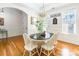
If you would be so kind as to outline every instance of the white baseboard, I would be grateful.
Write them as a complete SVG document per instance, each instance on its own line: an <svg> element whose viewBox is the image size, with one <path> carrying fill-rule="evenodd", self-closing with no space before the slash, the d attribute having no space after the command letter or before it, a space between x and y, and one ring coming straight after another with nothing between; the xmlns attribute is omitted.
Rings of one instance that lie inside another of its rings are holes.
<svg viewBox="0 0 79 59"><path fill-rule="evenodd" d="M74 44L79 45L79 35L77 34L64 34L62 33L58 35L58 40L60 40Z"/></svg>

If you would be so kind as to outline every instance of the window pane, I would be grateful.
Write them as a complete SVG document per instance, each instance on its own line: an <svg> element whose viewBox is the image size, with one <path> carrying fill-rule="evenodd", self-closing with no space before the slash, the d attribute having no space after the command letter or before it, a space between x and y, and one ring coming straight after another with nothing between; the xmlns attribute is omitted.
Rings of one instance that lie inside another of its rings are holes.
<svg viewBox="0 0 79 59"><path fill-rule="evenodd" d="M67 34L68 32L68 24L64 23L62 25L62 32Z"/></svg>
<svg viewBox="0 0 79 59"><path fill-rule="evenodd" d="M68 24L68 33L74 33L74 24Z"/></svg>
<svg viewBox="0 0 79 59"><path fill-rule="evenodd" d="M62 32L67 33L76 33L76 25L75 27L76 21L75 23L76 19L76 9L71 9L69 10L64 13L63 14L62 27ZM64 25L64 23L65 23L65 24Z"/></svg>

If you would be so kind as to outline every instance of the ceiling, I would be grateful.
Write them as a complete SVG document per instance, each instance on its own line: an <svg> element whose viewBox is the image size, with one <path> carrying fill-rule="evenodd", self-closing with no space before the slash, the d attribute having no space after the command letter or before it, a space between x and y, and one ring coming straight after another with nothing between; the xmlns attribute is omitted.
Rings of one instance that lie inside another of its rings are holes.
<svg viewBox="0 0 79 59"><path fill-rule="evenodd" d="M31 9L38 13L39 12L42 10L43 5L44 5L44 9L47 11L51 9L56 9L58 7L64 6L68 4L69 3L21 3L26 6L27 6Z"/></svg>

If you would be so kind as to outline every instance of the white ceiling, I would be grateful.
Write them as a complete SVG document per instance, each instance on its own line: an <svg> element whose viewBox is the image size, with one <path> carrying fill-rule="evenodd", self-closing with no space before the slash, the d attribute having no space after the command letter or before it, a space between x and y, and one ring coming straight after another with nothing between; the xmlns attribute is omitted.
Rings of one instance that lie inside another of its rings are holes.
<svg viewBox="0 0 79 59"><path fill-rule="evenodd" d="M42 10L43 4L43 3L22 3L23 5L28 6L28 7L36 12L40 12ZM59 7L67 5L69 3L44 3L44 9L47 11L47 10L51 10L50 9Z"/></svg>

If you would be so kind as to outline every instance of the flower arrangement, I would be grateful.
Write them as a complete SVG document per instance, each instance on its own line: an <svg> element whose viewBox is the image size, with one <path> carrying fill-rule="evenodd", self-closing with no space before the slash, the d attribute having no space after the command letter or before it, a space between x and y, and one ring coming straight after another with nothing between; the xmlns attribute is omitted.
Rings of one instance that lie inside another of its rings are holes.
<svg viewBox="0 0 79 59"><path fill-rule="evenodd" d="M38 32L41 33L45 31L46 31L47 23L46 19L44 18L46 17L41 17L39 16L37 21L36 24L35 24Z"/></svg>
<svg viewBox="0 0 79 59"><path fill-rule="evenodd" d="M43 32L44 22L44 20L40 19L41 20L37 21L36 26L39 33L42 32Z"/></svg>

